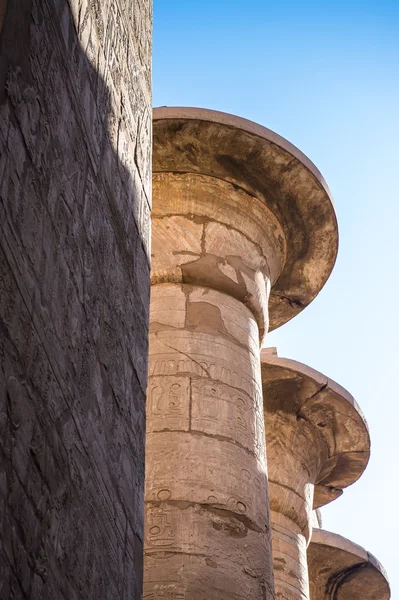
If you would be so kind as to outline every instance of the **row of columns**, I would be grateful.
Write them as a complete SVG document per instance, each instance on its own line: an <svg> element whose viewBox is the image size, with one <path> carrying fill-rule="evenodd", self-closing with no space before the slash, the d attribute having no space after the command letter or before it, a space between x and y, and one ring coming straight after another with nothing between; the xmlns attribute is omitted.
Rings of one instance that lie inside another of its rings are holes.
<svg viewBox="0 0 399 600"><path fill-rule="evenodd" d="M266 350L262 352L261 364L265 415L265 427L268 446L269 485L271 504L271 520L273 535L273 554L276 597L287 600L304 600L310 598L307 549L312 536L312 514L314 509L324 505L342 493L342 489L358 479L366 467L369 457L370 442L366 422L357 404L348 392L316 371L298 362L280 358L274 353Z"/></svg>
<svg viewBox="0 0 399 600"><path fill-rule="evenodd" d="M337 247L337 227L328 188L312 163L290 144L272 132L247 121L219 113L194 109L157 109L154 120L154 138L152 242L152 283L146 452L145 543L144 600L240 600L259 599L304 600L310 598L307 550L311 536L312 510L332 500L361 475L368 461L369 441L366 424L354 400L345 390L303 365L279 358L273 351L260 352L265 333L289 320L309 303L324 284L334 264Z"/></svg>

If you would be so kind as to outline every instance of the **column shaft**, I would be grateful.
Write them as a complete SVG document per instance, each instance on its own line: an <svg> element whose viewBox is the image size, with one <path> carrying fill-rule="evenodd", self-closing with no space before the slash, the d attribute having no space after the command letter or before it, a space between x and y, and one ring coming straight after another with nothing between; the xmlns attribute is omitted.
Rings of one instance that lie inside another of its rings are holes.
<svg viewBox="0 0 399 600"><path fill-rule="evenodd" d="M309 588L306 551L307 541L301 530L295 522L278 512L271 511L271 515L273 560L276 600L304 600L309 598Z"/></svg>
<svg viewBox="0 0 399 600"><path fill-rule="evenodd" d="M260 375L258 326L250 310L239 301L225 294L203 287L173 284L153 285L151 307L149 378L147 413L146 517L145 598L155 598L209 600L263 598L272 598L271 540L268 525L268 505L264 429Z"/></svg>
<svg viewBox="0 0 399 600"><path fill-rule="evenodd" d="M306 549L311 535L311 517L313 501L313 484L321 462L325 456L324 445L317 437L311 425L302 419L298 419L295 415L278 413L266 415L266 428L268 443L268 455L272 534L273 538L273 560L276 600L309 600L309 584Z"/></svg>

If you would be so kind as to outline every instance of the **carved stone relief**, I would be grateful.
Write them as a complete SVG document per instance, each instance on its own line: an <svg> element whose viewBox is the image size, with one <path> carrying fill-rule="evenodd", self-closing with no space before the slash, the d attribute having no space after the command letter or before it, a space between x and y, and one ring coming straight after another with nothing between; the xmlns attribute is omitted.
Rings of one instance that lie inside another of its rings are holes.
<svg viewBox="0 0 399 600"><path fill-rule="evenodd" d="M0 502L3 527L0 545L0 598L71 599L141 597L142 576L145 396L147 381L147 343L149 300L149 225L151 164L151 2L81 0L9 3L0 37L0 417Z"/></svg>

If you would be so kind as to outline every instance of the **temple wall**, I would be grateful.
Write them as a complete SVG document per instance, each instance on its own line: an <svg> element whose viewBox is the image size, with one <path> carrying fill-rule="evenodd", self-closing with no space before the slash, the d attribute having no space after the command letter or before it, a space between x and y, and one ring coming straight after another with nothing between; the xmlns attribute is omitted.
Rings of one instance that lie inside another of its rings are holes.
<svg viewBox="0 0 399 600"><path fill-rule="evenodd" d="M149 289L149 225L151 179L151 1L145 0L25 0L8 3L0 39L0 598L69 599L141 598L142 575L145 395L147 376Z"/></svg>

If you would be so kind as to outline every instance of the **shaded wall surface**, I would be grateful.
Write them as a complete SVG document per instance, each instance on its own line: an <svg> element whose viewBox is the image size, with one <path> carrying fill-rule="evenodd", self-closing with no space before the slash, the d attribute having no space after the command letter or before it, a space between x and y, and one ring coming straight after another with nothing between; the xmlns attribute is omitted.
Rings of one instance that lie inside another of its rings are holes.
<svg viewBox="0 0 399 600"><path fill-rule="evenodd" d="M76 599L141 598L142 570L145 404L149 294L149 224L151 137L150 59L151 53L151 0L9 0L0 37L0 489L0 598Z"/></svg>

